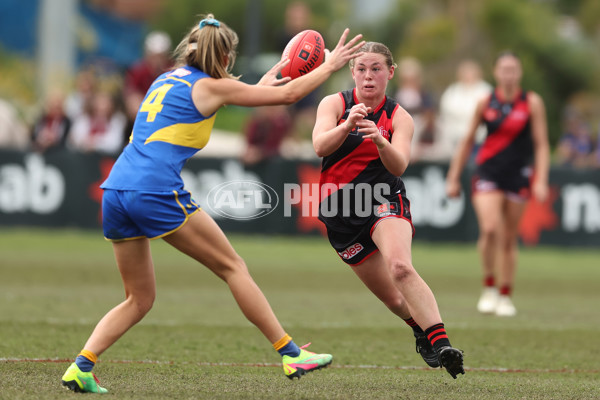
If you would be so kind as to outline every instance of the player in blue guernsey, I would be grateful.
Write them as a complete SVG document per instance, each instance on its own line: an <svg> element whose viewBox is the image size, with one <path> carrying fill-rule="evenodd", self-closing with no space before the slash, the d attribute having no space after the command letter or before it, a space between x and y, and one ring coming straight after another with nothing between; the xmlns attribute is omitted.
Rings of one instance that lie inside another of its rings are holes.
<svg viewBox="0 0 600 400"><path fill-rule="evenodd" d="M400 317L413 329L417 350L429 366L445 368L453 378L464 373L462 352L452 347L440 315L434 295L412 264L411 245L413 232L409 204L401 177L409 163L413 124L411 116L392 99L385 95L388 82L393 78L396 65L389 49L381 43L368 42L359 50L364 54L349 62L356 88L325 97L319 105L313 135L313 145L318 156L323 157L320 181L321 191L320 220L325 224L330 243L340 257L372 292L395 314Z"/></svg>
<svg viewBox="0 0 600 400"><path fill-rule="evenodd" d="M548 179L550 156L544 102L537 93L521 89L522 66L519 59L514 53L504 52L497 58L494 70L497 87L493 93L479 102L468 132L458 148L447 175L447 192L450 197L458 196L461 190L460 176L471 152L478 126L482 123L487 127L487 135L476 157L476 171L472 181L472 199L479 225L479 238L478 242L483 272L483 290L477 306L478 312L503 316L515 316L516 309L510 297L515 279L519 222L530 194L540 203L548 197Z"/></svg>
<svg viewBox="0 0 600 400"><path fill-rule="evenodd" d="M207 144L217 111L224 105L257 106L294 103L314 90L333 73L359 54L357 50L363 43L360 34L346 42L349 33L347 29L322 65L307 74L292 81L288 78L278 79L277 75L288 61L279 61L255 86L242 83L229 73L234 64L238 38L235 32L209 14L182 40L176 50L176 68L158 77L148 91L138 111L130 141L116 162L108 178L103 184L103 227L105 237L112 242L116 260L125 286L126 299L106 314L96 326L81 352L62 378L62 384L75 391L106 393L91 371L98 357L130 328L142 319L151 308L155 298L155 278L149 240L159 238L203 264L227 283L242 312L264 335L281 355L285 375L291 379L331 364L332 356L328 354L316 354L298 347L283 329L263 294L251 277L243 260L235 251L224 234L211 217L201 210L184 188L180 173L185 161Z"/></svg>

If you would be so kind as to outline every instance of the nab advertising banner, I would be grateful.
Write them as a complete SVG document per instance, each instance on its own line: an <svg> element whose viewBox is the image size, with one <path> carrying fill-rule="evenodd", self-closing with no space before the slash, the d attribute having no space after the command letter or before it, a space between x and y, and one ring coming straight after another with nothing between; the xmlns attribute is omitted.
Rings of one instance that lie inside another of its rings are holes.
<svg viewBox="0 0 600 400"><path fill-rule="evenodd" d="M237 159L195 158L188 161L182 172L186 188L207 213L211 215L226 232L273 234L324 234L324 226L318 219L320 190L319 183L320 162L288 160L274 160L252 167L246 167ZM99 186L109 173L116 158L93 154L72 153L64 151L46 154L0 151L0 226L30 226L100 228L102 191ZM550 196L543 204L532 200L527 204L520 226L520 239L524 245L600 246L600 174L596 171L590 171L553 168L550 175ZM411 213L416 231L415 240L438 241L474 241L477 237L477 224L470 201L470 170L465 171L462 180L464 191L458 199L448 199L445 195L445 175L448 167L443 164L417 163L410 166L403 177L411 204ZM355 192L385 190L381 188L356 185ZM357 204L368 213L373 205Z"/></svg>

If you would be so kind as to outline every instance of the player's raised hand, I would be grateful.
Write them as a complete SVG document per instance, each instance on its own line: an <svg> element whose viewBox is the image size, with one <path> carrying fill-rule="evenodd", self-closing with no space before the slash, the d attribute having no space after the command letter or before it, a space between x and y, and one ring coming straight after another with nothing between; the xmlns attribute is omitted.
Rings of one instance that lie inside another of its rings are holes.
<svg viewBox="0 0 600 400"><path fill-rule="evenodd" d="M273 66L270 70L266 72L256 85L273 86L277 86L288 82L292 79L289 77L284 77L280 79L278 77L281 71L290 61L290 60L286 58L282 58L278 63Z"/></svg>
<svg viewBox="0 0 600 400"><path fill-rule="evenodd" d="M363 34L359 34L346 43L346 40L349 34L349 30L347 27L342 34L335 48L327 54L325 61L325 63L330 65L334 70L338 70L344 66L350 60L361 55L363 53L357 53L358 49L366 42L361 40Z"/></svg>

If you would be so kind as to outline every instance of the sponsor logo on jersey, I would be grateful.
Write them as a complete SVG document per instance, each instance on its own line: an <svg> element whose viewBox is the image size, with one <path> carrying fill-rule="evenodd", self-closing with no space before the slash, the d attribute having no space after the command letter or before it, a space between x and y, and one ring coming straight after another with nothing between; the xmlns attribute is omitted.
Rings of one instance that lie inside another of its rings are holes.
<svg viewBox="0 0 600 400"><path fill-rule="evenodd" d="M384 128L386 127L382 126L379 126L378 128L381 135L385 138L389 140L390 136L389 131Z"/></svg>
<svg viewBox="0 0 600 400"><path fill-rule="evenodd" d="M497 109L493 108L489 108L485 110L484 115L484 119L487 121L492 121L496 120L499 116L499 113Z"/></svg>
<svg viewBox="0 0 600 400"><path fill-rule="evenodd" d="M525 120L529 118L529 114L525 111L521 110L516 110L512 113L512 117L515 119L520 120Z"/></svg>
<svg viewBox="0 0 600 400"><path fill-rule="evenodd" d="M343 251L338 253L342 258L347 260L352 258L364 249L364 247L359 243L355 243L347 248Z"/></svg>
<svg viewBox="0 0 600 400"><path fill-rule="evenodd" d="M170 77L171 76L183 77L191 74L192 72L183 68L179 68L166 75Z"/></svg>
<svg viewBox="0 0 600 400"><path fill-rule="evenodd" d="M383 217L391 215L397 215L398 211L398 204L394 202L390 202L392 203L386 203L376 206L376 210L375 212L377 217Z"/></svg>

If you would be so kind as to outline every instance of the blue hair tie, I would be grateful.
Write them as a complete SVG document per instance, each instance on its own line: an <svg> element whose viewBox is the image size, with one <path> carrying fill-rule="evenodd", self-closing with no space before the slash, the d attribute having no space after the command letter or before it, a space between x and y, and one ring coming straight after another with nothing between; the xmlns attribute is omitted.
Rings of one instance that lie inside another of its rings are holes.
<svg viewBox="0 0 600 400"><path fill-rule="evenodd" d="M199 24L199 27L200 29L207 25L215 26L216 27L220 27L220 22L217 20L213 18L206 18L202 20L201 20Z"/></svg>

